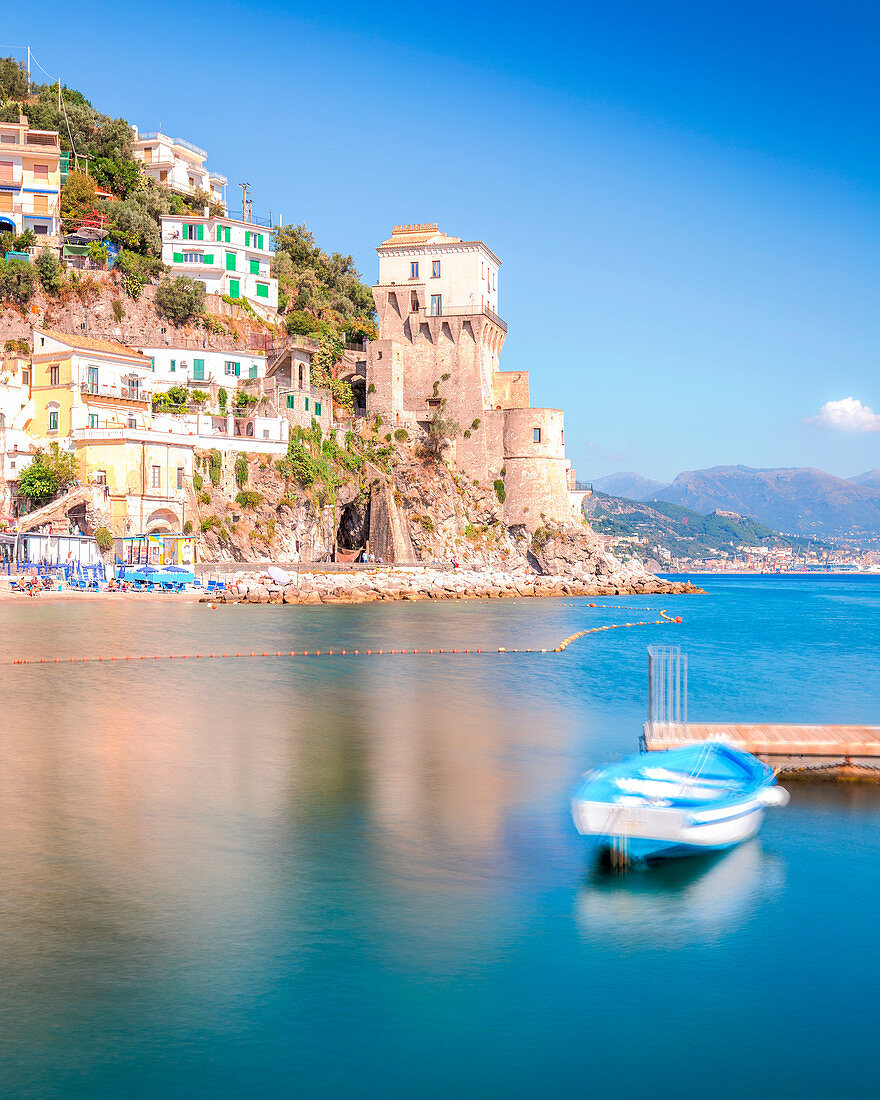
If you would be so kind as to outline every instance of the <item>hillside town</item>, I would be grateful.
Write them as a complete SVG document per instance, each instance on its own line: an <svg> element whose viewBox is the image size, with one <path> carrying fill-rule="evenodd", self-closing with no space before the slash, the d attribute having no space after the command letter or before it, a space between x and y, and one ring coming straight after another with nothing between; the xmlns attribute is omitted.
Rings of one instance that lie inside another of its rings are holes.
<svg viewBox="0 0 880 1100"><path fill-rule="evenodd" d="M551 525L582 525L582 492L565 453L563 410L532 407L528 371L502 371L500 359L507 329L499 311L499 258L484 242L451 236L432 223L397 225L378 246L378 280L364 288L349 258L321 254L307 230L257 216L245 184L239 210L230 213L226 177L206 167L207 152L189 141L100 116L86 101L93 153L82 154L60 131L33 125L25 109L43 118L54 117L54 88L29 103L5 104L0 121L0 235L3 239L0 322L0 545L7 568L34 560L25 535L65 538L67 557L84 553L76 539L96 540L105 558L157 543L176 560L377 560L390 562L449 554L474 559L505 527L520 539L523 564ZM482 525L465 506L400 515L403 495L396 484L384 506L360 507L335 497L345 473L366 461L375 474L408 464L414 454L455 471L459 495L477 492L492 504ZM300 491L312 527L290 538L283 516L257 520L256 472L283 469L282 505ZM334 471L323 477L327 493L310 491L326 455ZM425 531L438 535L431 548L418 548ZM45 558L50 543L31 541ZM68 116L59 85L57 107Z"/></svg>

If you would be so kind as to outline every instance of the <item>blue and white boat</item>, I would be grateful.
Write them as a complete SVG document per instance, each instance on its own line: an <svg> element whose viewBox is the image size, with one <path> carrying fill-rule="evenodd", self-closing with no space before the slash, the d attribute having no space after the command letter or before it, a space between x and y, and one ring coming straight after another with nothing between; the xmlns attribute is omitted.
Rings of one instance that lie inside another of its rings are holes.
<svg viewBox="0 0 880 1100"><path fill-rule="evenodd" d="M776 784L774 771L754 756L724 742L714 741L636 756L587 774L571 803L574 820L580 834L599 837L600 847L616 865L721 851L752 837L760 829L766 806L785 806L789 800L788 792Z"/></svg>

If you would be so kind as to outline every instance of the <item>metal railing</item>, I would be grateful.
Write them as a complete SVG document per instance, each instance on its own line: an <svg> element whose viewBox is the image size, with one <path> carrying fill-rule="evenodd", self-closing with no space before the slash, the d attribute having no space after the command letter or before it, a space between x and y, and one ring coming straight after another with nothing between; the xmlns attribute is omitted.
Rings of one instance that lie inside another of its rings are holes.
<svg viewBox="0 0 880 1100"><path fill-rule="evenodd" d="M152 393L139 387L125 386L105 386L94 383L85 382L81 384L80 391L84 395L128 400L146 404L150 402Z"/></svg>
<svg viewBox="0 0 880 1100"><path fill-rule="evenodd" d="M687 654L682 654L680 646L650 645L648 649L649 695L649 723L674 723L687 722L688 689L687 685L688 667Z"/></svg>

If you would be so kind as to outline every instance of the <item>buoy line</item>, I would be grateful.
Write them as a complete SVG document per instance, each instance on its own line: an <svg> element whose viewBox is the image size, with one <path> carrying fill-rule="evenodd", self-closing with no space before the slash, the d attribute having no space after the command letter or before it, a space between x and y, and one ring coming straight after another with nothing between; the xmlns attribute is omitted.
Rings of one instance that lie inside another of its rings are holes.
<svg viewBox="0 0 880 1100"><path fill-rule="evenodd" d="M526 653L535 654L560 653L575 641L588 635L618 629L682 623L681 617L672 617L662 611L658 620L611 624L587 629L568 636L553 648L514 648L502 647L486 649L480 648L380 649L333 649L310 651L258 651L226 653L138 654L137 655L21 658L6 659L2 664L15 665L66 665L88 663L126 663L148 661L183 660L206 660L268 658L338 657L357 656L430 656L506 654Z"/></svg>

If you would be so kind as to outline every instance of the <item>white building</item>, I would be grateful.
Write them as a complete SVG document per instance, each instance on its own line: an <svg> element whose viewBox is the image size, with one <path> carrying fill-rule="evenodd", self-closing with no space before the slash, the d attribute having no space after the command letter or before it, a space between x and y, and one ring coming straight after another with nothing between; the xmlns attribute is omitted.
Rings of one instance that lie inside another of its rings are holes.
<svg viewBox="0 0 880 1100"><path fill-rule="evenodd" d="M271 230L238 220L201 216L162 215L161 219L162 259L174 275L181 274L204 282L207 292L238 299L246 299L261 312L275 314L278 304L278 281L270 276L270 267L273 254Z"/></svg>
<svg viewBox="0 0 880 1100"><path fill-rule="evenodd" d="M152 364L152 376L151 383L154 390L164 390L172 386L183 386L192 385L196 387L201 384L222 386L229 390L234 390L239 382L263 378L266 373L266 361L264 353L256 351L217 351L206 349L137 346L137 350L150 359Z"/></svg>
<svg viewBox="0 0 880 1100"><path fill-rule="evenodd" d="M497 279L501 261L482 241L465 241L440 232L436 223L394 226L391 237L378 247L380 285L412 286L414 311L418 310L420 301L429 316L479 314L484 308L498 314L498 296Z"/></svg>
<svg viewBox="0 0 880 1100"><path fill-rule="evenodd" d="M143 163L143 172L160 185L178 193L189 196L200 190L208 194L226 210L226 177L209 171L204 165L207 155L206 151L180 138L171 138L160 132L139 133L136 127L132 127L134 135L134 157Z"/></svg>

